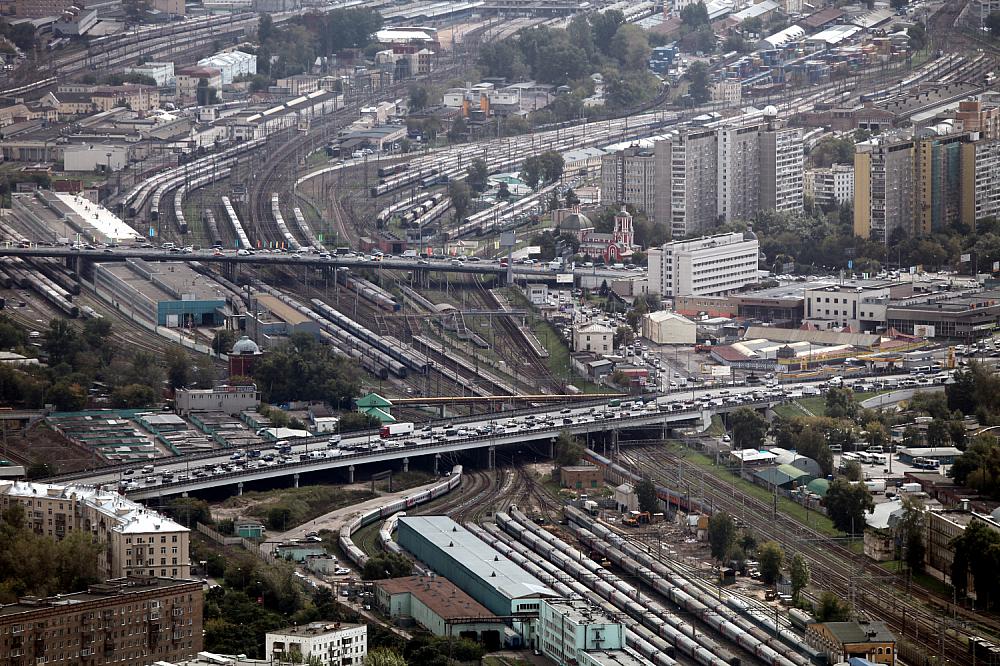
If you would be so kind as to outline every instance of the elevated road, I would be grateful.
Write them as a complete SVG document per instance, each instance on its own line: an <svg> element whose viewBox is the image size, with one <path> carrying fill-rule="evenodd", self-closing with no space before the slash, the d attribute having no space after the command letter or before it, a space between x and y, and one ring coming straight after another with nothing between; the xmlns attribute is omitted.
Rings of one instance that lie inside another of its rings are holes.
<svg viewBox="0 0 1000 666"><path fill-rule="evenodd" d="M497 263L486 261L464 261L453 258L408 258L386 257L379 261L374 261L363 255L331 255L327 257L318 254L260 251L253 254L239 254L232 250L221 252L202 250L195 252L178 252L155 248L123 247L100 249L80 249L72 247L52 247L36 246L28 247L0 247L0 255L29 258L49 257L97 262L123 261L130 258L137 258L149 261L196 261L208 263L259 265L298 265L318 267L337 267L419 271L430 271L465 274L484 274L507 275L508 268ZM575 274L611 279L640 276L645 272L641 269L627 270L592 267L576 267ZM564 271L551 269L545 265L516 264L511 268L514 275L540 279L551 278Z"/></svg>
<svg viewBox="0 0 1000 666"><path fill-rule="evenodd" d="M492 416L423 425L413 433L383 440L374 431L343 438L338 445L330 445L328 436L289 440L291 450L270 460L247 461L242 452L233 459L234 450L156 461L154 472L141 472L142 464L131 464L53 478L50 482L110 486L131 483L125 492L132 499L163 497L255 481L293 476L296 485L300 474L346 469L352 478L356 466L390 461L402 463L405 470L412 458L506 446L553 442L563 432L581 436L633 428L672 428L703 423L713 413L727 412L742 407L766 409L784 401L782 394L747 389L734 390L725 404L711 405L680 401L691 393L646 404L624 402L621 406L601 404L519 414L515 416ZM163 481L163 472L169 472L175 478Z"/></svg>

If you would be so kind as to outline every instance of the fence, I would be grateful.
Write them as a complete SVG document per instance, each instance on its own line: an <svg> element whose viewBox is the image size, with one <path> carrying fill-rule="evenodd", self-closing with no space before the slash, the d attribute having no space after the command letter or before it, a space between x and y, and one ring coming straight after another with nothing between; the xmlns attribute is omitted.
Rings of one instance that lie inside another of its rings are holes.
<svg viewBox="0 0 1000 666"><path fill-rule="evenodd" d="M239 545L252 554L270 564L274 564L276 559L271 551L266 548L267 543L262 544L258 542L242 537L236 536L227 536L202 523L198 522L196 526L197 531L219 544L225 546L230 546Z"/></svg>

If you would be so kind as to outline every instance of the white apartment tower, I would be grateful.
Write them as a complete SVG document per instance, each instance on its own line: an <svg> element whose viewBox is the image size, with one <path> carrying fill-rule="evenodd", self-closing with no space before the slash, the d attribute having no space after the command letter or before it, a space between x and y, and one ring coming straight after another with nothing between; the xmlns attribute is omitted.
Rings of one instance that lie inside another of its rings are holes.
<svg viewBox="0 0 1000 666"><path fill-rule="evenodd" d="M687 240L670 242L656 248L650 248L647 255L648 271L648 291L669 298L680 296L715 296L724 295L757 281L759 242L752 232L745 233L734 232Z"/></svg>

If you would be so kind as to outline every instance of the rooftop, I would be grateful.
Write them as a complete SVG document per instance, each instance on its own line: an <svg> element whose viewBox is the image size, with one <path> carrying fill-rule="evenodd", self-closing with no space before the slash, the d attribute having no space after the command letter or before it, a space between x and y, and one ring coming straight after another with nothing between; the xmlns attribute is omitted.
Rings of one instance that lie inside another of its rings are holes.
<svg viewBox="0 0 1000 666"><path fill-rule="evenodd" d="M546 596L557 596L553 590L512 562L450 518L446 516L408 516L399 518L399 525L410 529L432 543L444 553L467 568L484 582L509 599Z"/></svg>
<svg viewBox="0 0 1000 666"><path fill-rule="evenodd" d="M806 290L818 289L835 284L835 280L831 278L823 278L800 282L790 282L767 288L731 295L733 299L750 300L804 300Z"/></svg>
<svg viewBox="0 0 1000 666"><path fill-rule="evenodd" d="M625 650L597 651L587 651L586 653L591 661L601 666L650 666L651 662L627 649Z"/></svg>
<svg viewBox="0 0 1000 666"><path fill-rule="evenodd" d="M361 624L335 623L314 622L307 625L288 627L266 632L269 634L276 635L291 636L314 637L332 633L340 632L367 626Z"/></svg>
<svg viewBox="0 0 1000 666"><path fill-rule="evenodd" d="M113 529L121 533L178 532L186 532L188 529L164 516L133 501L116 492L101 490L92 486L59 485L34 482L16 482L0 481L0 495L22 498L44 497L72 501L84 502L117 523Z"/></svg>
<svg viewBox="0 0 1000 666"><path fill-rule="evenodd" d="M490 611L447 579L440 576L411 576L407 577L376 581L375 585L391 595L409 593L445 621L463 618L496 618Z"/></svg>
<svg viewBox="0 0 1000 666"><path fill-rule="evenodd" d="M309 317L303 314L294 308L284 303L274 296L267 294L256 294L255 299L260 305L274 316L288 324L295 326L310 321Z"/></svg>
<svg viewBox="0 0 1000 666"><path fill-rule="evenodd" d="M895 642L895 637L885 624L880 622L870 622L866 623L856 622L828 622L823 624L831 634L843 644L870 642Z"/></svg>
<svg viewBox="0 0 1000 666"><path fill-rule="evenodd" d="M609 615L600 607L582 599L572 599L564 598L558 599L546 600L544 604L563 617L567 621L579 625L597 624L620 625L620 621Z"/></svg>
<svg viewBox="0 0 1000 666"><path fill-rule="evenodd" d="M118 596L144 593L154 590L166 590L174 587L196 583L200 586L201 582L184 579L141 577L130 577L109 580L105 583L92 585L86 591L41 598L33 597L23 597L13 604L0 605L0 616L6 616L36 612L46 608L72 605L111 599Z"/></svg>

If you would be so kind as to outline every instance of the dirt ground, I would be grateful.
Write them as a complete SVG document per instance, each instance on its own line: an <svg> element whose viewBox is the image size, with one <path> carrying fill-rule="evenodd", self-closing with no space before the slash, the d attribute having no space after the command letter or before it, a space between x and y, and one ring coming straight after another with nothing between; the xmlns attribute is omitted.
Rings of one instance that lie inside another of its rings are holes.
<svg viewBox="0 0 1000 666"><path fill-rule="evenodd" d="M52 474L62 474L91 468L105 464L92 453L75 444L43 423L37 423L26 432L8 430L5 434L0 429L0 449L3 453L2 457L27 466L38 463L48 464Z"/></svg>

